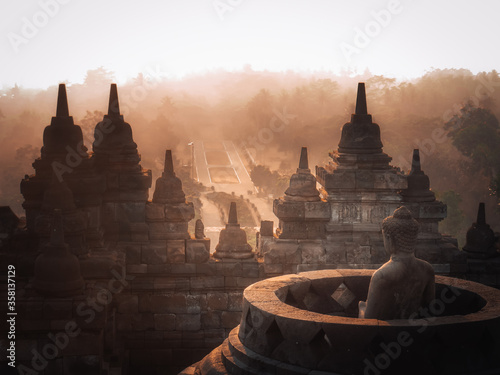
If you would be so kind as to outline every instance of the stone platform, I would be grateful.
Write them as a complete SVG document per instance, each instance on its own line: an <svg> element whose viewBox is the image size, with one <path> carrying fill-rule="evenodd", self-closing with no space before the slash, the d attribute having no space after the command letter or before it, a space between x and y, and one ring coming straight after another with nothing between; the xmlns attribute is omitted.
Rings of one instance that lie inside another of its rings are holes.
<svg viewBox="0 0 500 375"><path fill-rule="evenodd" d="M414 319L386 321L356 318L358 301L366 299L372 270L326 270L276 277L250 285L244 292L243 313L240 325L233 330L223 344L195 365L185 370L183 374L405 374L496 374L500 372L500 359L497 355L500 349L500 291L477 283L441 276L436 276L436 298L425 311L421 311Z"/></svg>

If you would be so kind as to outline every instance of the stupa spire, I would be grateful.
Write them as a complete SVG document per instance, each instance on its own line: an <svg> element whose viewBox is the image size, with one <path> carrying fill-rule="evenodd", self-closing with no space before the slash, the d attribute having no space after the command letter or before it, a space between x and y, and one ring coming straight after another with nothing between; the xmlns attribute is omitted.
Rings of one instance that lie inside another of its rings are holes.
<svg viewBox="0 0 500 375"><path fill-rule="evenodd" d="M357 96L355 112L356 115L366 115L368 114L367 107L366 96L365 87L365 83L363 82L359 82L358 85Z"/></svg>
<svg viewBox="0 0 500 375"><path fill-rule="evenodd" d="M238 224L236 202L231 202L229 212L228 220L228 224Z"/></svg>
<svg viewBox="0 0 500 375"><path fill-rule="evenodd" d="M58 94L57 105L56 113L56 117L69 117L68 101L67 98L66 88L65 84L59 84Z"/></svg>
<svg viewBox="0 0 500 375"><path fill-rule="evenodd" d="M175 175L173 164L172 151L170 150L166 150L165 155L164 170L164 174L171 175Z"/></svg>
<svg viewBox="0 0 500 375"><path fill-rule="evenodd" d="M113 82L110 87L110 92L108 108L108 116L117 117L115 116L120 116L119 99L118 101L117 85Z"/></svg>
<svg viewBox="0 0 500 375"><path fill-rule="evenodd" d="M308 158L307 147L302 147L301 152L299 165L299 169L309 169L308 164Z"/></svg>
<svg viewBox="0 0 500 375"><path fill-rule="evenodd" d="M485 212L485 205L483 202L479 203L479 204L477 216L476 223L478 226L482 226L486 225Z"/></svg>
<svg viewBox="0 0 500 375"><path fill-rule="evenodd" d="M413 152L412 162L411 171L410 173L421 172L421 165L420 160L419 149L414 149Z"/></svg>

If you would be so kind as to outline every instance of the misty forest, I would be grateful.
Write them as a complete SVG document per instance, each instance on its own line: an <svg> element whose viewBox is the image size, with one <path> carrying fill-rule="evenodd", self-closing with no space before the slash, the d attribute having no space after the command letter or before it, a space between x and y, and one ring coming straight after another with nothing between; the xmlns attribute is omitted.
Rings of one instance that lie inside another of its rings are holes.
<svg viewBox="0 0 500 375"><path fill-rule="evenodd" d="M349 121L354 110L357 82L366 81L368 111L380 126L384 152L393 157L392 164L407 173L410 167L413 148L419 148L424 172L430 177L432 191L448 206L448 218L440 223L440 231L458 238L460 244L464 245L466 229L475 221L478 201L485 202L489 225L499 227L499 215L494 215L500 196L500 125L500 92L497 88L500 77L496 71L473 74L467 70L432 70L419 78L406 81L366 73L354 76L348 72L338 76L325 72L298 73L293 71L281 72L255 71L248 65L242 71L232 72L219 70L172 80L145 73L119 86L120 108L127 122L131 124L144 167L153 170L153 182L161 174L165 149L172 149L177 173L182 179L187 195L193 196L201 186L190 183L189 167L191 162L190 141L231 140L240 150L251 177L261 196L272 198L282 196L297 165L300 147L308 146L310 167L314 174L314 166L327 164L331 160L328 155L336 150L343 124ZM24 214L19 186L22 175L34 173L31 163L40 155L43 130L55 114L57 87L56 83L45 90L26 89L18 85L0 90L0 126L3 130L0 140L0 151L3 162L0 167L0 205L9 205L20 217ZM109 86L115 79L112 72L102 67L88 71L83 84L67 84L70 114L82 128L86 147L91 151L94 128L106 112Z"/></svg>

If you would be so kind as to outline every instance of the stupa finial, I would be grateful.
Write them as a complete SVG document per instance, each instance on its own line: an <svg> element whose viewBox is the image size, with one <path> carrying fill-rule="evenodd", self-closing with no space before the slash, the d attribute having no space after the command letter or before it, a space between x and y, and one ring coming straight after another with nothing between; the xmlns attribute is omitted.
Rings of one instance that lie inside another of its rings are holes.
<svg viewBox="0 0 500 375"><path fill-rule="evenodd" d="M359 82L358 85L357 98L356 103L355 114L360 115L368 115L367 106L365 88L365 83L363 82Z"/></svg>
<svg viewBox="0 0 500 375"><path fill-rule="evenodd" d="M117 85L113 82L110 87L110 92L108 108L108 116L117 117L115 116L120 116L119 99L118 101Z"/></svg>
<svg viewBox="0 0 500 375"><path fill-rule="evenodd" d="M308 158L307 147L302 147L301 152L299 165L299 169L309 169L308 164Z"/></svg>
<svg viewBox="0 0 500 375"><path fill-rule="evenodd" d="M57 105L56 113L56 117L69 117L68 101L67 98L66 88L65 84L59 84L58 94Z"/></svg>
<svg viewBox="0 0 500 375"><path fill-rule="evenodd" d="M238 224L236 202L231 202L229 212L228 220L228 224Z"/></svg>

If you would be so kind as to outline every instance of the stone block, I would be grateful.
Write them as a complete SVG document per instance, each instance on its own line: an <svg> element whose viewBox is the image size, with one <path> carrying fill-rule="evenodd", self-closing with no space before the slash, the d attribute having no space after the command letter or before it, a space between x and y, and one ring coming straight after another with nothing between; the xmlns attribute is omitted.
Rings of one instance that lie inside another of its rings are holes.
<svg viewBox="0 0 500 375"><path fill-rule="evenodd" d="M203 329L214 329L221 328L222 326L221 318L222 312L220 311L203 311L201 314L201 325Z"/></svg>
<svg viewBox="0 0 500 375"><path fill-rule="evenodd" d="M305 208L305 216L304 216L306 220L311 219L328 221L331 217L331 213L330 204L325 201L318 201L314 202L304 202Z"/></svg>
<svg viewBox="0 0 500 375"><path fill-rule="evenodd" d="M139 244L127 244L125 247L126 260L126 264L141 264L141 245Z"/></svg>
<svg viewBox="0 0 500 375"><path fill-rule="evenodd" d="M137 295L129 295L117 294L114 296L116 303L117 307L117 311L120 313L130 313L128 314L138 313L138 306L139 304Z"/></svg>
<svg viewBox="0 0 500 375"><path fill-rule="evenodd" d="M241 317L242 312L230 311L223 311L222 314L221 319L222 323L222 327L227 329L231 329L235 327L240 323Z"/></svg>
<svg viewBox="0 0 500 375"><path fill-rule="evenodd" d="M186 240L186 262L190 263L194 263L198 264L207 262L210 257L210 239L205 240L204 239L200 240Z"/></svg>
<svg viewBox="0 0 500 375"><path fill-rule="evenodd" d="M293 274L297 273L297 269L298 265L296 264L284 264L283 267L283 274Z"/></svg>
<svg viewBox="0 0 500 375"><path fill-rule="evenodd" d="M347 263L354 264L366 264L371 263L371 251L370 253L371 247L369 246L360 246L354 243L349 243L351 244L346 244L346 251Z"/></svg>
<svg viewBox="0 0 500 375"><path fill-rule="evenodd" d="M207 306L209 310L226 310L228 306L228 297L227 293L217 292L213 293L207 293Z"/></svg>
<svg viewBox="0 0 500 375"><path fill-rule="evenodd" d="M299 249L302 259L302 264L324 264L326 260L326 253L324 248L320 241L319 243L313 242L300 242Z"/></svg>
<svg viewBox="0 0 500 375"><path fill-rule="evenodd" d="M223 288L224 286L224 276L201 276L197 277L191 277L190 280L191 285L191 289L196 289L219 288Z"/></svg>
<svg viewBox="0 0 500 375"><path fill-rule="evenodd" d="M249 277L259 277L259 264L256 260L252 260L254 261L242 262L242 271L244 276Z"/></svg>
<svg viewBox="0 0 500 375"><path fill-rule="evenodd" d="M165 264L148 264L147 267L147 273L150 274L162 274L166 273L167 267L167 265Z"/></svg>
<svg viewBox="0 0 500 375"><path fill-rule="evenodd" d="M325 263L332 264L344 264L347 262L346 257L346 252L345 248L343 244L327 243L325 247Z"/></svg>
<svg viewBox="0 0 500 375"><path fill-rule="evenodd" d="M265 263L264 266L264 270L266 274L267 275L283 274L283 264L279 263Z"/></svg>
<svg viewBox="0 0 500 375"><path fill-rule="evenodd" d="M231 292L229 293L228 294L228 311L242 311L242 303L243 299L242 292Z"/></svg>
<svg viewBox="0 0 500 375"><path fill-rule="evenodd" d="M145 214L146 204L145 202L121 202L116 204L116 213L118 221L125 221L131 223L144 223L146 218Z"/></svg>
<svg viewBox="0 0 500 375"><path fill-rule="evenodd" d="M189 294L187 295L186 296L186 312L192 314L201 312L201 306L202 304L206 304L206 297L201 295L202 294ZM204 300L205 302L201 301Z"/></svg>
<svg viewBox="0 0 500 375"><path fill-rule="evenodd" d="M334 171L334 173L325 175L325 184L324 186L327 191L332 190L343 189L347 189L352 190L356 188L356 175L354 171L343 171L338 169Z"/></svg>
<svg viewBox="0 0 500 375"><path fill-rule="evenodd" d="M188 309L188 303L186 294L182 293L170 293L168 294L144 294L139 296L139 312L164 313L172 313L176 314L183 313L187 313Z"/></svg>
<svg viewBox="0 0 500 375"><path fill-rule="evenodd" d="M186 222L166 222L165 225L166 234L166 238L169 239L175 240L182 239L182 240L191 238L190 237L188 231L188 223Z"/></svg>
<svg viewBox="0 0 500 375"><path fill-rule="evenodd" d="M153 314L149 313L143 313L141 314L120 314L120 316L117 320L117 329L121 331L144 331L154 329L154 321Z"/></svg>
<svg viewBox="0 0 500 375"><path fill-rule="evenodd" d="M143 264L163 264L167 262L167 246L166 242L162 241L156 241L143 245L142 249L142 253L141 260Z"/></svg>
<svg viewBox="0 0 500 375"><path fill-rule="evenodd" d="M185 263L186 259L185 248L186 244L184 240L167 240L167 249L166 258L168 263Z"/></svg>
<svg viewBox="0 0 500 375"><path fill-rule="evenodd" d="M164 204L164 215L166 221L181 222L187 222L193 219L195 215L194 214L194 207L192 202L186 202L188 203L174 204L176 205L168 204Z"/></svg>
<svg viewBox="0 0 500 375"><path fill-rule="evenodd" d="M236 277L236 280L237 286L246 288L252 284L257 282L260 281L260 278L239 277L238 277Z"/></svg>
<svg viewBox="0 0 500 375"><path fill-rule="evenodd" d="M274 227L274 222L265 220L266 221L261 221L260 234L260 236L273 236L274 234L274 230L273 225Z"/></svg>
<svg viewBox="0 0 500 375"><path fill-rule="evenodd" d="M168 238L166 224L165 222L152 222L148 224L149 226L149 238L152 240L165 240Z"/></svg>
<svg viewBox="0 0 500 375"><path fill-rule="evenodd" d="M185 331L197 331L201 329L201 314L177 314L176 319L176 330Z"/></svg>
<svg viewBox="0 0 500 375"><path fill-rule="evenodd" d="M126 270L127 274L144 274L148 272L148 265L144 264L140 264L134 265L136 264L126 265Z"/></svg>
<svg viewBox="0 0 500 375"><path fill-rule="evenodd" d="M154 314L154 318L155 330L166 331L171 331L175 330L176 324L176 315L172 314Z"/></svg>
<svg viewBox="0 0 500 375"><path fill-rule="evenodd" d="M299 249L299 245L297 241L282 241L273 243L269 246L269 250L264 254L264 264L282 264L293 263L298 264L302 262L301 255Z"/></svg>
<svg viewBox="0 0 500 375"><path fill-rule="evenodd" d="M242 262L235 260L227 260L229 261L220 263L220 267L218 267L222 275L227 276L239 276L243 275L243 269Z"/></svg>
<svg viewBox="0 0 500 375"><path fill-rule="evenodd" d="M281 220L285 221L290 220L304 219L305 215L305 207L304 202L296 201L285 201L282 199L275 199L273 203L273 211L276 216Z"/></svg>
<svg viewBox="0 0 500 375"><path fill-rule="evenodd" d="M129 223L128 227L130 231L130 240L134 242L145 242L149 240L149 227L147 223Z"/></svg>
<svg viewBox="0 0 500 375"><path fill-rule="evenodd" d="M176 263L172 264L168 264L170 273L175 274L196 274L196 268L197 264L191 263Z"/></svg>
<svg viewBox="0 0 500 375"><path fill-rule="evenodd" d="M162 289L170 291L185 291L189 290L190 283L188 277L170 277L164 276L166 277L154 277L154 289Z"/></svg>
<svg viewBox="0 0 500 375"><path fill-rule="evenodd" d="M151 222L160 222L164 221L165 216L164 209L164 204L155 203L151 202L147 202L145 208L146 221Z"/></svg>
<svg viewBox="0 0 500 375"><path fill-rule="evenodd" d="M196 264L196 274L201 276L202 275L216 275L218 271L216 268L217 263L213 262L207 262L209 263L204 263Z"/></svg>

